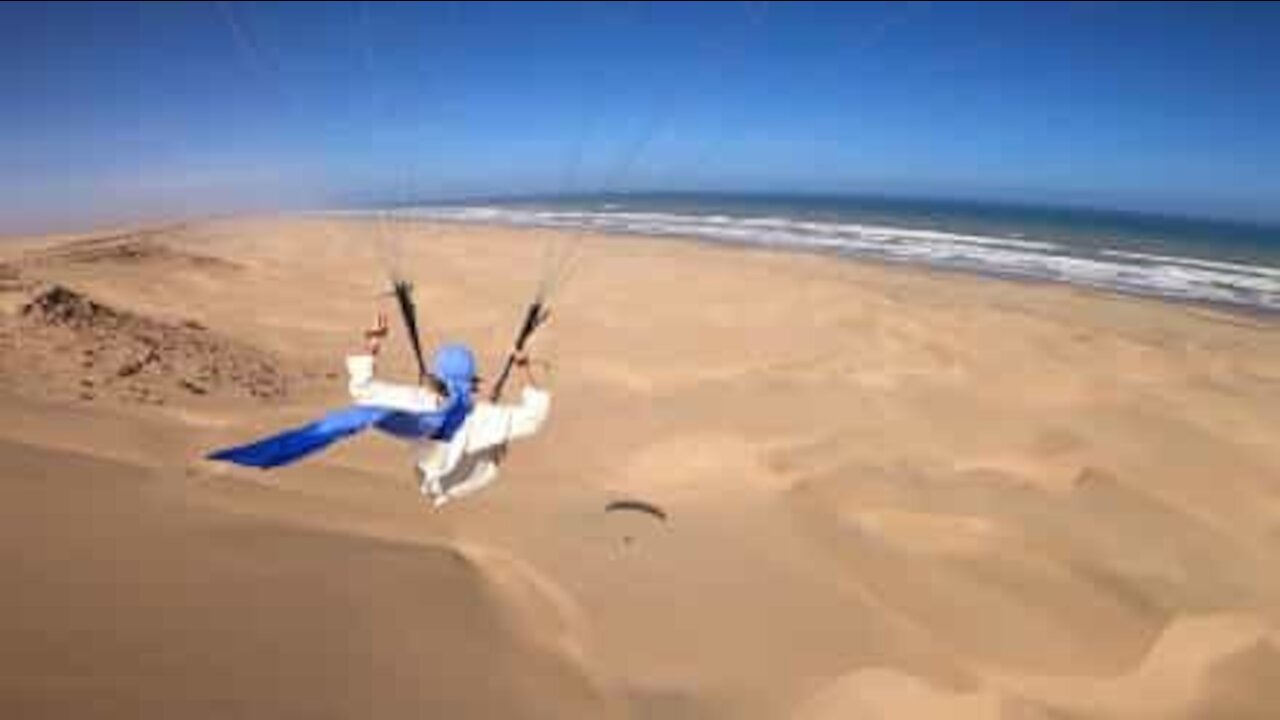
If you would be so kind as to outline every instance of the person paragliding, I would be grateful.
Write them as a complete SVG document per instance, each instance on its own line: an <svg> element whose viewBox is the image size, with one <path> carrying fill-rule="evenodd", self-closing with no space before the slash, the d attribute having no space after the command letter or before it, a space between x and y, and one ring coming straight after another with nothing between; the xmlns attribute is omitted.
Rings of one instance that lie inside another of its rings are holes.
<svg viewBox="0 0 1280 720"><path fill-rule="evenodd" d="M417 445L415 462L420 492L437 507L485 488L496 479L502 456L509 442L531 436L542 428L550 411L550 394L536 383L521 341L508 360L508 367L522 368L525 381L518 404L500 403L501 385L496 385L489 401L476 401L480 388L474 355L464 344L444 344L437 349L431 364L429 385L392 384L374 377L380 348L389 331L385 314L379 314L374 326L366 331L363 351L346 357L348 388L355 405L331 413L315 422L245 445L214 452L208 458L264 469L292 463L341 439L372 427Z"/></svg>

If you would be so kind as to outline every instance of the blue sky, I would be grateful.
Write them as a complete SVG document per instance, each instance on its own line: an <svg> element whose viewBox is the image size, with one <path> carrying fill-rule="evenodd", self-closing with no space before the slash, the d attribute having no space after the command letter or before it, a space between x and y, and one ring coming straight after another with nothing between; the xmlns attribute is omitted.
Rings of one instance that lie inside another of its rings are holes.
<svg viewBox="0 0 1280 720"><path fill-rule="evenodd" d="M3 3L0 8L0 232L60 229L161 215L318 206L421 197L638 189L840 192L1078 204L1273 221L1280 215L1280 6L1244 4L755 3L731 4L224 3L142 4Z"/></svg>

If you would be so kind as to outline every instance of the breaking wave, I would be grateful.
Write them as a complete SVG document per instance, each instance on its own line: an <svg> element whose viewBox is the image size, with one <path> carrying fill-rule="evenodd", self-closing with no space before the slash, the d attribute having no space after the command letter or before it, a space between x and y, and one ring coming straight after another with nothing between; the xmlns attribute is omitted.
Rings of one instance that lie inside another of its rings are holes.
<svg viewBox="0 0 1280 720"><path fill-rule="evenodd" d="M1083 247L1066 242L971 234L855 222L824 221L773 216L627 211L623 209L585 210L547 209L487 205L483 206L430 206L395 210L398 216L442 221L585 230L667 237L684 237L724 243L824 252L886 261L905 262L1011 277L1053 281L1158 297L1231 304L1255 309L1280 310L1280 268L1103 247Z"/></svg>

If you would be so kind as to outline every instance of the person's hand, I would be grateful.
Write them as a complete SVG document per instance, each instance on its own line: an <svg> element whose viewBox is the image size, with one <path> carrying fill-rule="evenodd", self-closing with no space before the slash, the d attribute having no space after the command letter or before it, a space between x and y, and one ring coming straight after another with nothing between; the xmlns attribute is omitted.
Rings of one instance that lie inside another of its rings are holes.
<svg viewBox="0 0 1280 720"><path fill-rule="evenodd" d="M370 354L377 355L380 349L381 341L389 334L389 328L386 314L380 311L377 314L374 326L365 330L364 334L366 343L366 347Z"/></svg>
<svg viewBox="0 0 1280 720"><path fill-rule="evenodd" d="M541 367L545 370L549 368L549 364L545 361L536 360L531 357L527 351L519 351L513 355L513 364L522 369L526 382L533 387L540 387L540 383L534 373L534 367Z"/></svg>

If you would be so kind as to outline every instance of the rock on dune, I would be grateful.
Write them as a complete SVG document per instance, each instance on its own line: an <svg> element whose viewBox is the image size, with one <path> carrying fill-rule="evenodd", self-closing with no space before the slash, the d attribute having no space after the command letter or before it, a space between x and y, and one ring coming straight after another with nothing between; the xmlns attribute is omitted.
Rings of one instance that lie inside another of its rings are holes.
<svg viewBox="0 0 1280 720"><path fill-rule="evenodd" d="M165 320L110 306L73 289L56 283L39 288L22 307L15 332L21 340L7 358L10 362L44 374L54 387L80 387L82 400L88 395L112 397L128 401L159 403L178 397L214 395L246 396L262 399L277 399L287 394L287 378L277 358L267 352L215 332L192 320Z"/></svg>

